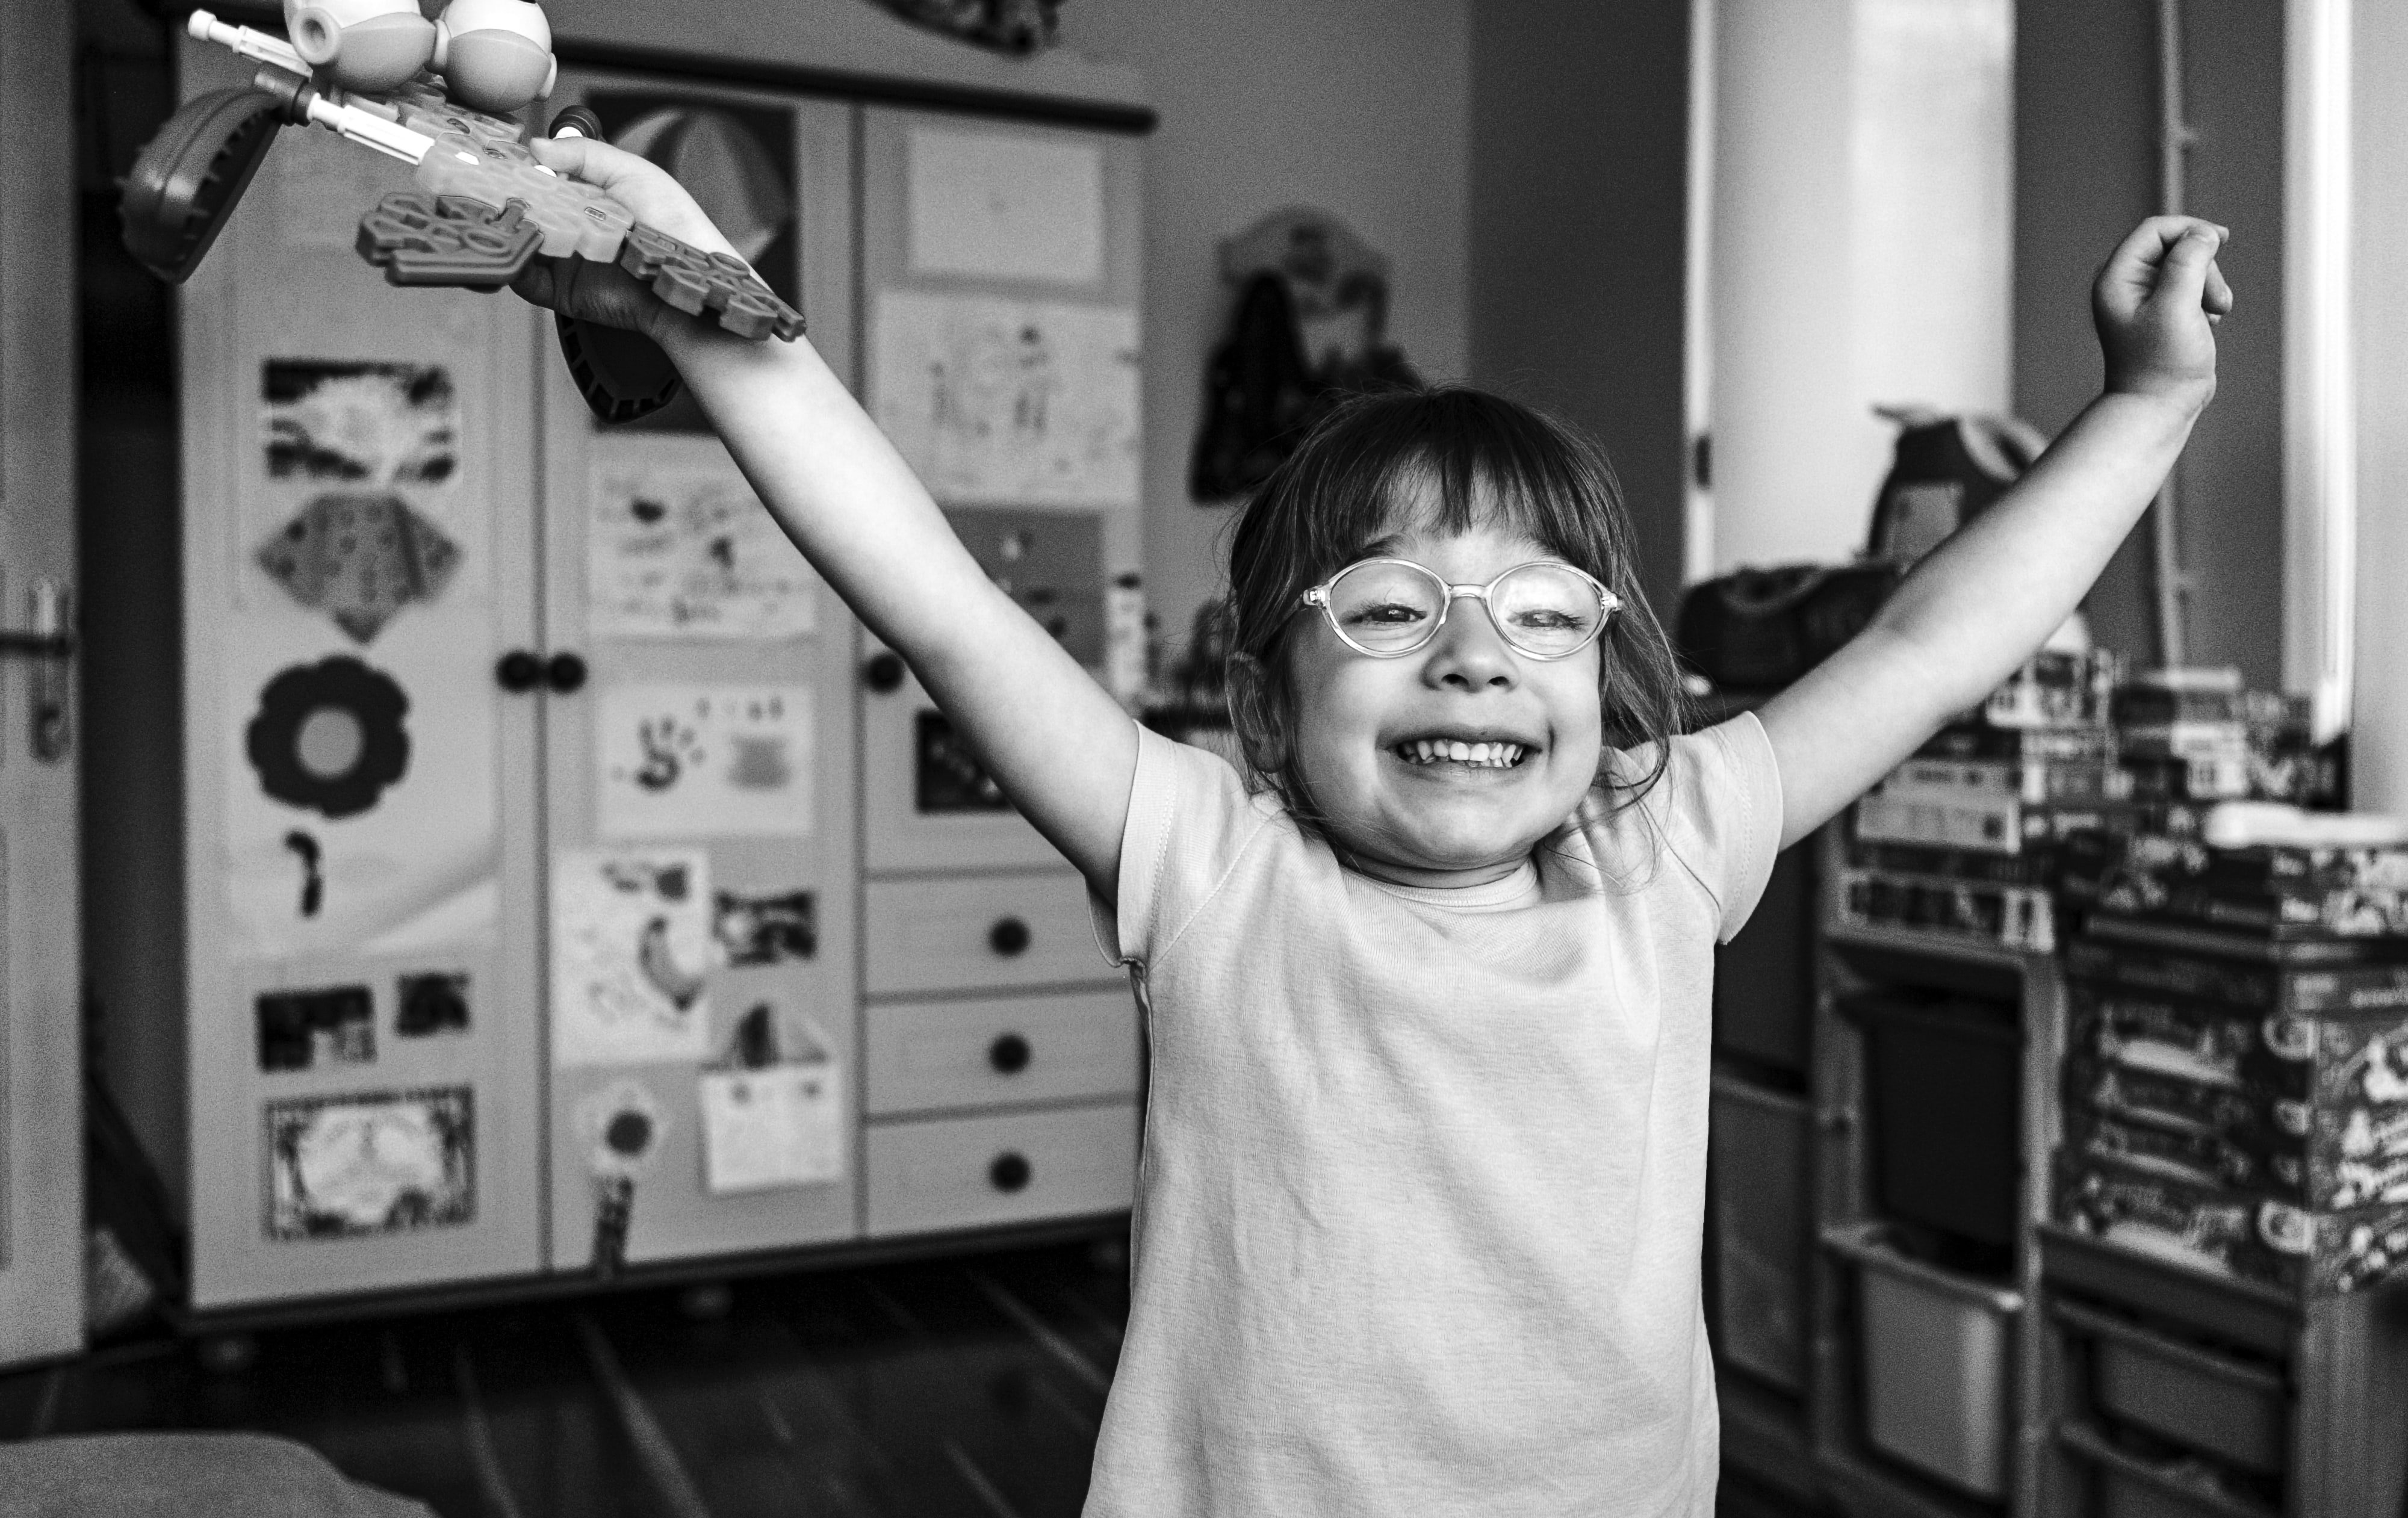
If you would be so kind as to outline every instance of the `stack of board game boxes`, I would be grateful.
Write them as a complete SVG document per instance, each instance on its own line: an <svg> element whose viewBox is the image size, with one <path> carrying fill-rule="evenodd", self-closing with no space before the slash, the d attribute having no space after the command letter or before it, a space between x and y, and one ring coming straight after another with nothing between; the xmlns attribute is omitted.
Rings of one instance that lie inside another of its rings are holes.
<svg viewBox="0 0 2408 1518"><path fill-rule="evenodd" d="M2118 666L2111 653L2040 653L1973 712L1948 725L1856 804L1833 894L1838 919L1846 925L1924 929L2031 952L2053 952L2057 940L2053 890L2057 847L2076 830L2128 829L2131 779L2120 766L2108 715Z"/></svg>
<svg viewBox="0 0 2408 1518"><path fill-rule="evenodd" d="M2059 1224L2126 1248L2297 1296L2356 1291L2394 1279L2408 1266L2408 939L2286 936L2282 930L2193 927L2157 918L2100 914L2067 946L2070 1022L2063 1071L2063 1130L2053 1179L2053 1215ZM2362 851L2252 850L2268 878L2297 871L2268 895L2358 891L2353 881L2408 881L2408 849Z"/></svg>
<svg viewBox="0 0 2408 1518"><path fill-rule="evenodd" d="M2319 807L2336 804L2338 790L2337 766L2331 753L2312 744L2308 698L2245 689L2237 668L2160 670L2132 678L2111 695L2110 714L2118 763L2128 778L2129 797L2138 805L2133 831L2182 833L2197 808L2227 800L2258 799Z"/></svg>
<svg viewBox="0 0 2408 1518"><path fill-rule="evenodd" d="M2408 1272L2408 841L2384 820L2328 814L2251 819L2246 808L2209 809L2214 801L2330 801L2335 780L2329 760L2308 747L2299 703L2260 694L2162 684L2119 690L2114 703L2124 766L2138 795L2158 800L2150 825L2070 836L2057 852L2063 901L2087 914L2064 952L2070 1015L2063 1076L2063 1129L2053 1184L2053 1212L2059 1224L2136 1250L2295 1295L2356 1291Z"/></svg>

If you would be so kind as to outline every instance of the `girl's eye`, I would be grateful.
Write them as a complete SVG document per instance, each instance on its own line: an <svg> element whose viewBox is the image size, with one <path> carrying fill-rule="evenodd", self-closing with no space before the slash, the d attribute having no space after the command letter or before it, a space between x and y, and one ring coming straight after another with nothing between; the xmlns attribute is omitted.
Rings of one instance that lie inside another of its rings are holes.
<svg viewBox="0 0 2408 1518"><path fill-rule="evenodd" d="M1537 609L1516 613L1512 619L1515 625L1535 630L1557 630L1573 628L1580 624L1577 618L1559 611Z"/></svg>
<svg viewBox="0 0 2408 1518"><path fill-rule="evenodd" d="M1422 609L1404 603L1390 602L1369 605L1351 609L1346 620L1353 624L1398 624L1412 623L1422 619L1426 614Z"/></svg>

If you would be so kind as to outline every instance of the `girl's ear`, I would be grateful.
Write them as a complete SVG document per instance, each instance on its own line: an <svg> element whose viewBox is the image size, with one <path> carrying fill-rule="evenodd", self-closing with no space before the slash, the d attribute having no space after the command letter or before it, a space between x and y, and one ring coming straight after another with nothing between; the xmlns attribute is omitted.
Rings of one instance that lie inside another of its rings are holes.
<svg viewBox="0 0 2408 1518"><path fill-rule="evenodd" d="M1282 696L1275 678L1260 660L1249 654L1232 653L1226 661L1228 699L1232 723L1248 762L1260 776L1280 774L1287 766L1289 751Z"/></svg>

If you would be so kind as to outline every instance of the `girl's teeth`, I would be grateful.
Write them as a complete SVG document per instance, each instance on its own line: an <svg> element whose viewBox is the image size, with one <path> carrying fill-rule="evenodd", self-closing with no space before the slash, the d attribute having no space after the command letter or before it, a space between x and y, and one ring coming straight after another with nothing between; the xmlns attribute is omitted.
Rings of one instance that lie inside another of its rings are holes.
<svg viewBox="0 0 2408 1518"><path fill-rule="evenodd" d="M1462 741L1421 739L1399 744L1400 756L1418 764L1447 762L1464 763L1485 767L1510 767L1519 763L1526 751L1521 745L1507 743L1467 743Z"/></svg>

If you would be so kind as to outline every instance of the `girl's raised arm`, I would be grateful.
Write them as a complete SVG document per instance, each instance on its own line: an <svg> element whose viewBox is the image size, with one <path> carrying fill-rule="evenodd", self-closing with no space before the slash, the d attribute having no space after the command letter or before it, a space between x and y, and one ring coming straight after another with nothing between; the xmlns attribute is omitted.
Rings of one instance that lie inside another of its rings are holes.
<svg viewBox="0 0 2408 1518"><path fill-rule="evenodd" d="M1784 846L1805 837L1906 757L1948 718L1978 703L2039 647L2073 609L2153 496L2215 389L2213 323L2231 308L2231 295L2214 262L2227 233L2211 222L2161 216L2141 224L2112 254L2093 287L2093 313L2106 362L2106 387L2006 495L1923 559L1869 626L1825 663L1765 706L1760 715L1775 752L1784 791Z"/></svg>
<svg viewBox="0 0 2408 1518"><path fill-rule="evenodd" d="M903 655L956 727L971 741L1007 795L1108 902L1115 898L1119 851L1138 746L1133 720L977 565L910 468L808 341L749 343L677 316L619 271L580 266L574 289L541 267L516 286L529 299L573 315L645 331L667 351L744 474L788 536L870 630ZM647 223L701 248L733 251L680 186L654 165L603 144L573 138L538 141L533 148L546 165L601 186Z"/></svg>

